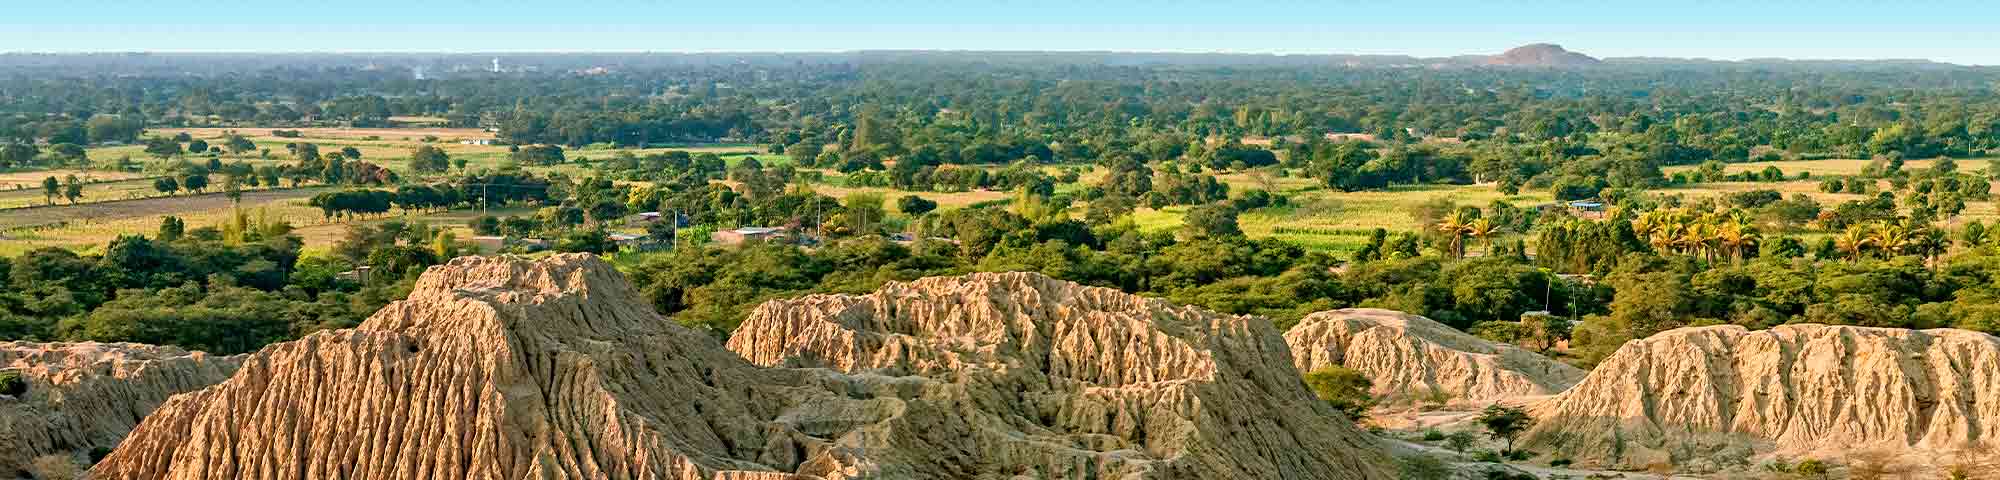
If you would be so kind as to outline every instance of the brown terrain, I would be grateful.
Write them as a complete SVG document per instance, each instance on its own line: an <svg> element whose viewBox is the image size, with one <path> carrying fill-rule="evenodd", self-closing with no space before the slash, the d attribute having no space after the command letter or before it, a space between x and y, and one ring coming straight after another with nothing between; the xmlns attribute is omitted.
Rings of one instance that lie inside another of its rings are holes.
<svg viewBox="0 0 2000 480"><path fill-rule="evenodd" d="M100 479L567 478L770 479L923 478L1391 478L1394 452L1420 451L1466 461L1433 445L1379 441L1306 391L1298 372L1336 363L1369 375L1382 397L1440 391L1461 406L1499 402L1525 406L1538 422L1520 441L1533 452L1587 469L1743 473L1770 458L1824 458L1855 465L1900 463L1931 474L1951 462L1976 462L2000 446L2000 338L1969 331L1789 325L1756 332L1733 326L1687 328L1628 343L1588 375L1525 350L1482 340L1421 317L1371 308L1314 313L1282 337L1261 317L1227 315L1025 273L984 273L889 284L868 295L816 295L760 305L726 344L658 317L612 266L586 254L539 259L465 257L426 272L408 299L392 304L355 329L323 332L234 358L145 345L0 343L0 367L29 379L25 393L0 397L0 476L36 475L49 461L76 466L117 445L89 474ZM1470 409L1415 412L1432 422L1420 428L1469 429ZM1468 462L1454 467L1459 475L1480 475Z"/></svg>
<svg viewBox="0 0 2000 480"><path fill-rule="evenodd" d="M1485 61L1486 65L1545 67L1575 67L1592 66L1602 64L1600 60L1583 54L1569 51L1558 45L1541 43L1516 47L1496 56L1490 57Z"/></svg>
<svg viewBox="0 0 2000 480"><path fill-rule="evenodd" d="M1585 371L1512 345L1487 341L1423 317L1384 309L1356 308L1313 313L1284 334L1300 372L1309 372L1332 364L1356 370L1374 382L1374 394L1390 403L1442 395L1455 403L1489 403L1506 398L1560 393L1584 378Z"/></svg>
<svg viewBox="0 0 2000 480"><path fill-rule="evenodd" d="M169 399L90 474L101 479L546 478L795 479L878 478L1390 478L1390 461L1376 441L1306 392L1280 336L1262 318L1225 315L1023 273L975 275L893 284L867 296L814 296L762 305L725 348L717 340L660 318L609 264L588 255L561 255L542 260L465 257L426 272L407 299L390 305L355 329L323 332L252 353L227 382Z"/></svg>
<svg viewBox="0 0 2000 480"><path fill-rule="evenodd" d="M131 344L0 342L0 369L19 374L27 381L27 390L18 397L0 395L0 478L21 477L39 457L51 456L83 466L93 450L114 448L138 423L172 395L206 387L225 380L237 367L236 357L217 357L171 347Z"/></svg>
<svg viewBox="0 0 2000 480"><path fill-rule="evenodd" d="M1561 452L1581 466L1625 469L1669 465L1699 471L1738 466L1752 455L1777 454L1824 458L1859 452L1887 452L1933 466L1954 454L2000 449L2000 338L1976 332L1950 329L1914 330L1801 324L1754 332L1734 325L1677 329L1624 345L1576 387L1529 409L1542 420L1524 444L1541 452Z"/></svg>

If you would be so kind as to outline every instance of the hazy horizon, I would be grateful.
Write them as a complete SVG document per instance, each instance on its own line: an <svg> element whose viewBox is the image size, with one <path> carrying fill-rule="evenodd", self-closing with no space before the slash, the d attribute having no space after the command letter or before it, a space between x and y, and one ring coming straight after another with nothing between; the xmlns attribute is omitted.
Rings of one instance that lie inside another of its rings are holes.
<svg viewBox="0 0 2000 480"><path fill-rule="evenodd" d="M121 1L98 2L95 8L37 4L15 6L0 32L0 51L12 53L722 53L817 53L883 50L963 51L1405 55L1423 57L1492 54L1525 43L1553 43L1594 57L1660 57L1732 60L1775 58L1810 60L1922 59L1969 65L2000 65L2000 50L1982 47L1999 43L2000 10L1978 2L1953 0L1922 4L1844 4L1832 7L1786 2L1699 2L1695 4L1443 1L1419 8L1385 4L1287 4L1106 1L1082 6L1050 1L813 3L765 0L680 5L643 2L542 2L499 9L468 1L410 3L364 0L335 5L226 1L196 5Z"/></svg>

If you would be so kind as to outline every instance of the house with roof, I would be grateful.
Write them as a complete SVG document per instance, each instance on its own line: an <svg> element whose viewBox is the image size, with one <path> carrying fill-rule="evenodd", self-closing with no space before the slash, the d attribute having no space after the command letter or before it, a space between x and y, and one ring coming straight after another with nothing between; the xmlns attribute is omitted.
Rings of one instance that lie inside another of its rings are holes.
<svg viewBox="0 0 2000 480"><path fill-rule="evenodd" d="M748 241L773 241L785 239L787 233L786 229L779 227L742 227L737 229L719 230L711 234L711 240L717 244L728 245L739 245Z"/></svg>

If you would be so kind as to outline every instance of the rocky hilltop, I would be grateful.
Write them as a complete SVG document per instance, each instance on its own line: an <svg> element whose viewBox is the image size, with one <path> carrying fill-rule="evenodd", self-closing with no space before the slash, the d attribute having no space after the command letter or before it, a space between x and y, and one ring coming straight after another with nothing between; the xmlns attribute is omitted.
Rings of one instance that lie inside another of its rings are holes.
<svg viewBox="0 0 2000 480"><path fill-rule="evenodd" d="M760 305L729 340L728 347L758 365L821 368L856 375L893 378L909 388L899 401L911 414L938 409L953 421L924 423L959 441L896 450L900 462L921 465L919 478L953 471L999 478L1023 470L966 469L965 465L1022 463L1036 467L1034 478L1373 478L1386 476L1374 441L1308 393L1290 364L1288 349L1266 319L1221 314L1101 288L1085 287L1031 273L983 273L891 284L870 295L818 295Z"/></svg>
<svg viewBox="0 0 2000 480"><path fill-rule="evenodd" d="M1512 48L1501 54L1486 58L1485 65L1548 67L1576 67L1600 65L1602 61L1584 54L1568 51L1559 45L1543 43L1535 43Z"/></svg>
<svg viewBox="0 0 2000 480"><path fill-rule="evenodd" d="M981 275L895 284L869 297L819 296L762 306L734 340L754 365L711 338L659 318L614 268L590 255L561 255L542 260L466 257L425 272L408 299L390 305L355 329L324 332L257 351L226 383L170 399L90 474L99 479L570 478L580 479L1115 478L1388 478L1386 458L1367 437L1308 394L1286 360L1285 346L1267 324L1022 274ZM772 368L778 364L829 368Z"/></svg>
<svg viewBox="0 0 2000 480"><path fill-rule="evenodd" d="M0 478L20 477L35 458L46 455L66 455L84 461L92 450L113 448L146 416L172 395L202 388L224 381L237 367L236 359L166 347L136 344L0 342L0 370L19 374L27 388L17 396L0 395Z"/></svg>
<svg viewBox="0 0 2000 480"><path fill-rule="evenodd" d="M1815 325L1789 325L1754 332L1735 325L1677 329L1625 344L1575 388L1530 408L1542 420L1527 436L1526 445L1541 452L1563 452L1581 466L1641 468L1653 465L1727 464L1753 452L1838 453L1878 449L1890 451L1987 451L2000 446L2000 338L1976 332L1950 329L1914 330Z"/></svg>
<svg viewBox="0 0 2000 480"><path fill-rule="evenodd" d="M1423 317L1390 310L1357 308L1313 313L1283 335L1292 352L1295 367L1305 373L1334 364L1356 370L1374 382L1374 394L1385 399L1422 398L1440 394L1460 403L1485 403L1511 397L1555 394L1584 379L1584 371L1512 345L1487 341Z"/></svg>

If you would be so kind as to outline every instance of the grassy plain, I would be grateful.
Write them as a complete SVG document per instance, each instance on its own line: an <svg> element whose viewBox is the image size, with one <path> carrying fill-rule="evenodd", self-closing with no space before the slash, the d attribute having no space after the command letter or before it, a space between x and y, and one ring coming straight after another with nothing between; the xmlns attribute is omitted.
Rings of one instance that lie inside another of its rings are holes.
<svg viewBox="0 0 2000 480"><path fill-rule="evenodd" d="M0 255L14 255L36 248L54 246L93 252L120 235L153 234L162 216L179 216L195 227L218 225L232 216L237 207L215 188L206 194L163 197L153 190L150 173L54 169L0 172ZM270 128L177 128L148 130L147 135L173 136L183 132L217 146L231 132L239 133L270 152L268 157L255 152L244 155L223 155L221 160L267 166L296 162L284 146L291 142L317 143L322 154L353 146L362 153L362 160L380 164L407 176L409 152L426 144L444 149L453 159L465 159L469 169L498 168L510 153L506 146L466 144L459 140L492 139L493 133L478 129L425 128L299 128L299 137L277 137ZM472 210L396 215L344 222L325 222L317 209L304 205L307 197L335 187L311 187L299 189L245 191L240 206L245 212L291 223L311 251L322 251L340 238L352 223L376 223L398 219L454 228L462 238L472 235L463 225L480 212ZM597 146L567 150L565 155L573 161L586 158L599 162L623 151L642 156L674 150L717 154L733 165L753 156L767 166L790 163L789 156L765 153L761 145L736 144L622 149ZM39 182L45 177L73 175L99 182L87 184L81 204L48 206ZM125 156L142 165L160 163L139 145L92 147L87 152L95 163L104 164ZM940 208L953 208L1008 196L1003 192L919 194L940 203ZM540 173L590 174L584 165L568 164L526 169ZM892 200L899 195L885 189L851 189L821 185L829 195L841 196L856 191L878 191ZM494 210L495 215L528 215L530 209ZM189 156L188 161L201 161L201 157Z"/></svg>
<svg viewBox="0 0 2000 480"><path fill-rule="evenodd" d="M1250 238L1276 238L1292 242L1313 250L1345 255L1365 245L1370 231L1378 227L1394 232L1415 232L1428 227L1419 223L1414 213L1423 204L1442 198L1460 205L1484 207L1495 201L1503 201L1523 208L1553 201L1545 192L1530 192L1519 195L1504 195L1489 185L1426 185L1400 186L1382 191L1344 192L1322 190L1312 186L1310 179L1280 179L1280 191L1295 192L1290 206L1266 208L1239 215L1239 226ZM1160 209L1139 209L1133 219L1143 231L1163 231L1179 229L1189 206L1176 206ZM1239 183L1240 173L1222 177L1232 184L1232 191L1239 191L1252 186Z"/></svg>

